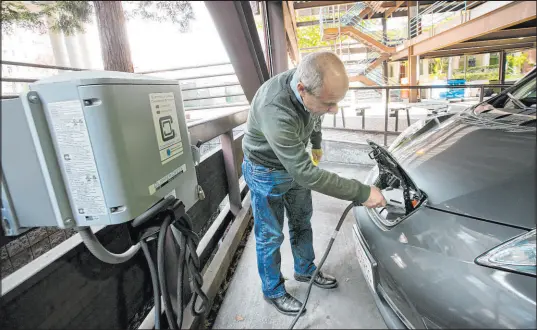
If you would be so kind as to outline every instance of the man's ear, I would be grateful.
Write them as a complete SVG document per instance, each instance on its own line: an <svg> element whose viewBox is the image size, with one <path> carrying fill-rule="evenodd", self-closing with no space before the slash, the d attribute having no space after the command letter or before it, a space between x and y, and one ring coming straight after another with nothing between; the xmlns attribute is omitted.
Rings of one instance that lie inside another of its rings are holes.
<svg viewBox="0 0 537 330"><path fill-rule="evenodd" d="M298 82L297 87L297 89L300 95L302 96L307 92L305 87L302 82Z"/></svg>

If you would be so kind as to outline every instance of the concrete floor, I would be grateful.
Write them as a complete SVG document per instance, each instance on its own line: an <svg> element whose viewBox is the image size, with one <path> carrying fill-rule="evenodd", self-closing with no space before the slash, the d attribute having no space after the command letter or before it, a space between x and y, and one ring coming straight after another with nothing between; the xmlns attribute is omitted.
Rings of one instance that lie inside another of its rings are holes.
<svg viewBox="0 0 537 330"><path fill-rule="evenodd" d="M379 313L359 267L354 250L354 241L352 235L352 227L354 220L352 212L347 218L322 269L327 273L336 276L339 282L338 288L330 290L323 290L314 286L307 306L307 312L296 324L296 329L345 328L368 328L385 329L386 327ZM263 299L260 280L257 272L254 234L252 230L240 261L213 326L214 329L228 328L240 329L287 328L294 317L282 315ZM341 213L348 204L340 200L314 192L313 197L314 214L312 221L316 262L319 262ZM295 281L293 277L293 262L289 240L287 238L282 245L282 272L285 278L287 291L303 302L308 284ZM364 179L370 167L362 167L321 163L321 167L349 178ZM288 237L287 222L284 231L286 238Z"/></svg>

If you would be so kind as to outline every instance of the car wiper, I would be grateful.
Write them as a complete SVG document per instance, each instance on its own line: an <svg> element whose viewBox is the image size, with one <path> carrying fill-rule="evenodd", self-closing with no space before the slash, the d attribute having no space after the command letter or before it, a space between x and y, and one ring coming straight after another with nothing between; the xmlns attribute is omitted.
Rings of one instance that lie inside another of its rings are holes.
<svg viewBox="0 0 537 330"><path fill-rule="evenodd" d="M519 124L519 126L535 126L537 121L536 119L532 119L527 121L526 121Z"/></svg>
<svg viewBox="0 0 537 330"><path fill-rule="evenodd" d="M520 108L525 109L526 107L526 105L511 94L512 93L507 92L506 94L514 104L518 106Z"/></svg>

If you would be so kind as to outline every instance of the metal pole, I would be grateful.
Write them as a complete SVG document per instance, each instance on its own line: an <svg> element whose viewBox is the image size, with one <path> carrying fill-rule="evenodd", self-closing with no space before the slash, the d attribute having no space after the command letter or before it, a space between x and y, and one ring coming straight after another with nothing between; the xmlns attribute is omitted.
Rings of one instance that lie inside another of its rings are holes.
<svg viewBox="0 0 537 330"><path fill-rule="evenodd" d="M268 5L265 0L262 4L261 9L263 20L264 39L265 43L265 56L267 64L267 69L271 78L273 76L272 49L269 18L268 9Z"/></svg>
<svg viewBox="0 0 537 330"><path fill-rule="evenodd" d="M230 130L220 136L222 150L224 159L225 169L228 185L229 197L230 209L232 213L236 216L242 207L242 205L238 175L237 167L235 161L235 156L233 148L233 132L234 131Z"/></svg>
<svg viewBox="0 0 537 330"><path fill-rule="evenodd" d="M389 106L388 108L389 100L389 90L387 89L385 89L385 120L384 139L384 146L387 147L387 140L388 124Z"/></svg>
<svg viewBox="0 0 537 330"><path fill-rule="evenodd" d="M484 86L482 85L481 84L480 89L479 102L483 102L484 96Z"/></svg>
<svg viewBox="0 0 537 330"><path fill-rule="evenodd" d="M468 62L468 55L464 55L464 83L466 83L466 66Z"/></svg>
<svg viewBox="0 0 537 330"><path fill-rule="evenodd" d="M385 85L388 85L388 61L386 60L384 60L382 64L383 76ZM387 35L387 20L386 18L382 18L383 38L383 39L387 41L388 40Z"/></svg>
<svg viewBox="0 0 537 330"><path fill-rule="evenodd" d="M273 76L288 70L288 60L286 40L286 32L284 26L284 16L282 2L280 1L267 1L268 17L269 17L268 24L268 28L270 31L271 57Z"/></svg>
<svg viewBox="0 0 537 330"><path fill-rule="evenodd" d="M500 50L499 67L499 76L500 84L505 84L506 59L504 50L502 50L501 52Z"/></svg>

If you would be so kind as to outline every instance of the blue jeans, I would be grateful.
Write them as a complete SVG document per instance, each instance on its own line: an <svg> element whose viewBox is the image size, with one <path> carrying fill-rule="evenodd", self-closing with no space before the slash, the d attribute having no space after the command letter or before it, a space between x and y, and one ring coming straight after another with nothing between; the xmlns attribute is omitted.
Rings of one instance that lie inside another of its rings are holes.
<svg viewBox="0 0 537 330"><path fill-rule="evenodd" d="M263 294L268 298L275 298L283 296L286 292L283 277L280 270L281 264L280 247L284 239L284 235L282 231L284 223L284 208L287 213L290 240L294 262L294 272L299 275L311 275L316 269L314 262L315 256L312 241L312 230L310 221L312 216L312 205L311 190L304 188L295 182L287 171L271 169L253 163L245 158L242 165L242 169L245 180L250 190L254 220L254 230L256 241L257 265L262 284Z"/></svg>

